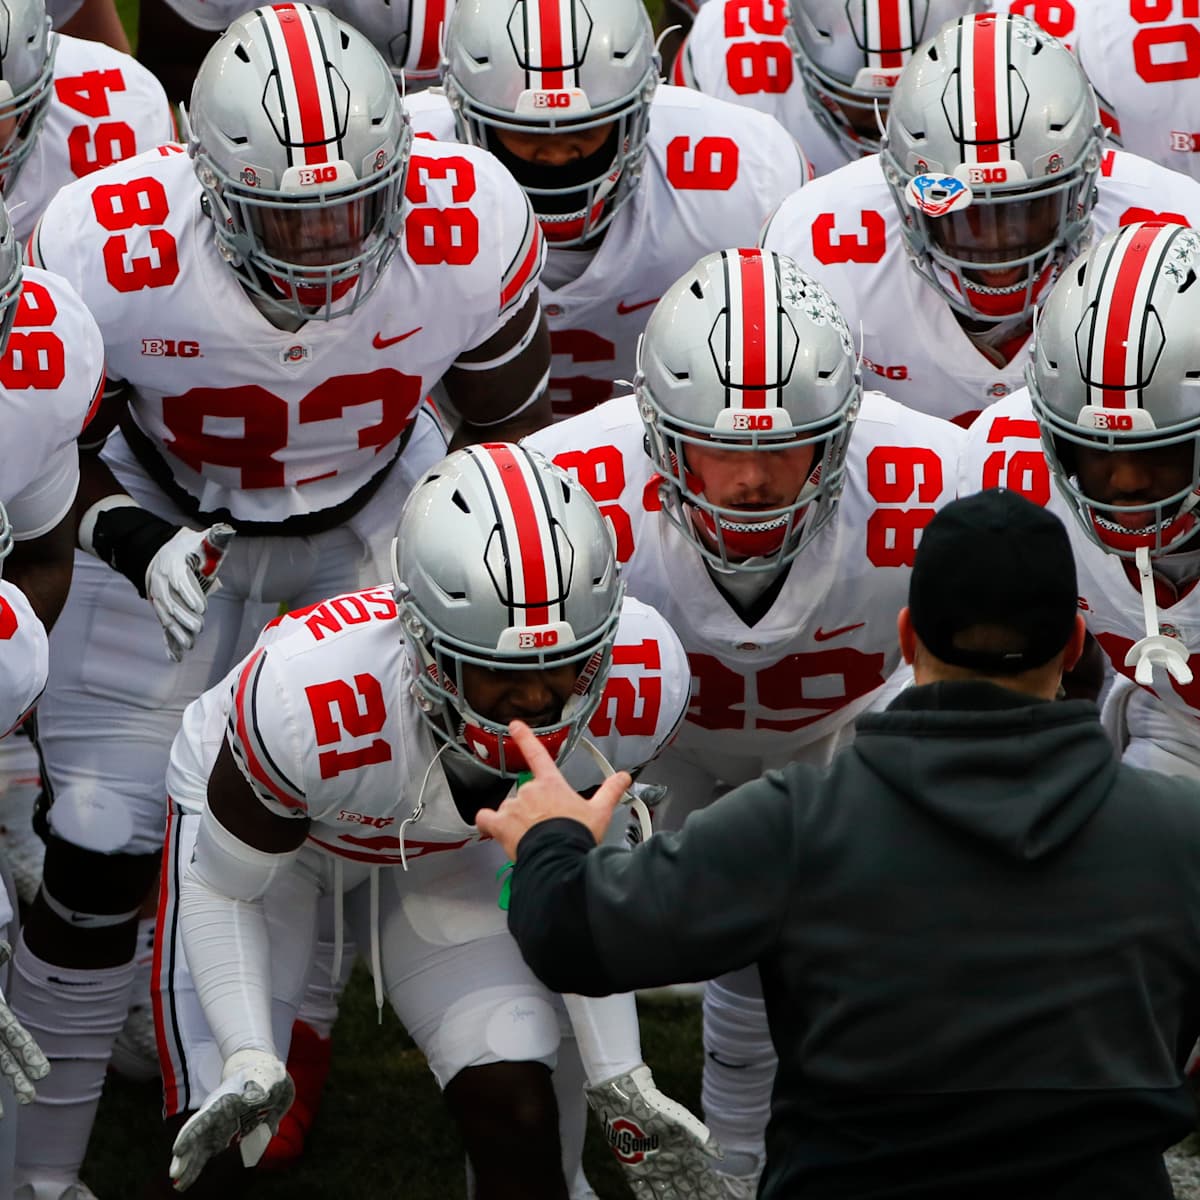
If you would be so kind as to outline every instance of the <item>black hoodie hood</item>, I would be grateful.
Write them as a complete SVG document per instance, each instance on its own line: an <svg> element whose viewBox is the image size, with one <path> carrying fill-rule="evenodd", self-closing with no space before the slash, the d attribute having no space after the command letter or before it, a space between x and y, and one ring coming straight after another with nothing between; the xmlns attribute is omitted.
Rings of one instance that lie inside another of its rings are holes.
<svg viewBox="0 0 1200 1200"><path fill-rule="evenodd" d="M1048 856L1073 838L1095 813L1112 786L1119 761L1100 725L1096 706L1088 701L1046 702L987 682L952 682L909 688L882 713L860 716L852 752L896 793L942 822L993 845L1011 857L1029 861Z"/></svg>

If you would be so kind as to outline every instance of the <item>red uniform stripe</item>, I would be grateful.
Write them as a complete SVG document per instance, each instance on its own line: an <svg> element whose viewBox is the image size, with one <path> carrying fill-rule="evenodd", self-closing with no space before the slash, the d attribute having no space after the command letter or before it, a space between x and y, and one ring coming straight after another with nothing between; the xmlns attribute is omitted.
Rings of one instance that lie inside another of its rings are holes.
<svg viewBox="0 0 1200 1200"><path fill-rule="evenodd" d="M1103 407L1125 408L1128 397L1124 391L1128 383L1126 368L1130 351L1131 327L1134 302L1142 272L1161 226L1151 225L1136 230L1125 246L1116 274L1106 327L1102 339L1102 361Z"/></svg>
<svg viewBox="0 0 1200 1200"><path fill-rule="evenodd" d="M441 27L445 23L446 6L447 0L426 0L425 17L421 52L415 69L424 71L436 69L440 60L440 52L439 35Z"/></svg>
<svg viewBox="0 0 1200 1200"><path fill-rule="evenodd" d="M175 804L168 796L162 869L156 913L157 926L152 961L152 976L154 983L151 993L157 1048L162 1075L165 1111L168 1116L177 1114L181 1110L180 1084L166 1029L167 1016L163 1004L163 994L171 985L172 981L163 977L163 953L166 938L170 937L168 911L171 906L171 881L178 822Z"/></svg>
<svg viewBox="0 0 1200 1200"><path fill-rule="evenodd" d="M511 448L502 442L484 446L498 469L512 513L518 541L519 567L522 573L526 606L524 623L528 625L547 624L549 620L547 577L547 557L538 525L534 501L519 464Z"/></svg>
<svg viewBox="0 0 1200 1200"><path fill-rule="evenodd" d="M561 68L563 63L563 33L561 23L561 0L539 0L539 26L541 49L540 60L542 64L552 64L559 69L542 70L542 87L547 90L560 89L564 87L564 74Z"/></svg>
<svg viewBox="0 0 1200 1200"><path fill-rule="evenodd" d="M539 223L533 221L533 233L526 256L514 274L502 289L500 300L500 310L503 311L524 288L540 261L541 245L542 236Z"/></svg>
<svg viewBox="0 0 1200 1200"><path fill-rule="evenodd" d="M762 408L766 407L766 312L764 275L765 263L760 251L739 249L743 315L742 330L743 384L744 388L742 402L745 407Z"/></svg>
<svg viewBox="0 0 1200 1200"><path fill-rule="evenodd" d="M275 7L284 39L285 47L298 102L301 125L301 139L305 146L307 163L328 162L327 136L321 109L319 87L309 45L303 29L301 17L294 4L282 4Z"/></svg>
<svg viewBox="0 0 1200 1200"><path fill-rule="evenodd" d="M261 647L249 660L239 676L235 698L235 726L247 769L281 804L290 809L297 809L302 806L297 799L284 791L275 783L254 753L245 713L245 695L248 684L257 663L265 651Z"/></svg>
<svg viewBox="0 0 1200 1200"><path fill-rule="evenodd" d="M993 15L976 18L972 24L974 35L972 82L976 125L974 138L978 162L997 162L1000 156L998 138L997 82L995 68L997 22Z"/></svg>
<svg viewBox="0 0 1200 1200"><path fill-rule="evenodd" d="M909 0L878 0L879 44L881 48L881 67L903 67L905 58L899 47L902 39L901 28L901 5Z"/></svg>

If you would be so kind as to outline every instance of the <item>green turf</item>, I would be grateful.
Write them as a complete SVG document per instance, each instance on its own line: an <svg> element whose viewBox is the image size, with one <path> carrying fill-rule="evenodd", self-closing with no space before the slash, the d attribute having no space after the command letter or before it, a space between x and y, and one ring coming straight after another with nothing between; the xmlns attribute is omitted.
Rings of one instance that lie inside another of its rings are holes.
<svg viewBox="0 0 1200 1200"><path fill-rule="evenodd" d="M346 993L335 1035L334 1067L304 1162L285 1174L263 1175L253 1191L254 1200L343 1200L450 1200L464 1195L463 1153L424 1061L388 1009L378 1026L368 975L359 967ZM139 1200L153 1171L165 1168L167 1150L160 1134L161 1093L157 1084L133 1084L109 1075L83 1176L101 1200ZM695 1004L656 1003L642 1007L643 1050L661 1089L699 1112L699 1007ZM602 1200L623 1200L630 1195L592 1119L585 1161L587 1175Z"/></svg>

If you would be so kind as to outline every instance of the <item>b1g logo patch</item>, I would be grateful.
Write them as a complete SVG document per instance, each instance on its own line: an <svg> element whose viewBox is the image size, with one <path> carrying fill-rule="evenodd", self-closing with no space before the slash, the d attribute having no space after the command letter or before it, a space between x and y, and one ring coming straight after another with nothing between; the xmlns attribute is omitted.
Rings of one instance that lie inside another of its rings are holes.
<svg viewBox="0 0 1200 1200"><path fill-rule="evenodd" d="M157 339L142 339L141 356L191 358L203 356L198 342L189 340Z"/></svg>

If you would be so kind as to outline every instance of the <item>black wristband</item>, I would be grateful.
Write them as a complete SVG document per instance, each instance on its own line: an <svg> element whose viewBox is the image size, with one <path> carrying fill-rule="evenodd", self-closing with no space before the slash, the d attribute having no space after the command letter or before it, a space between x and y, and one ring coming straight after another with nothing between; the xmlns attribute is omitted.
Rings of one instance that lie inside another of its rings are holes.
<svg viewBox="0 0 1200 1200"><path fill-rule="evenodd" d="M179 527L137 506L124 505L105 510L97 517L92 536L92 544L96 555L128 579L142 598L146 597L145 578L148 567L155 554L178 531Z"/></svg>

